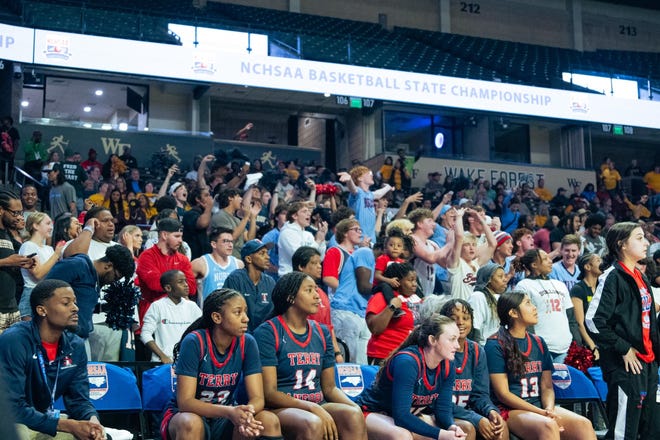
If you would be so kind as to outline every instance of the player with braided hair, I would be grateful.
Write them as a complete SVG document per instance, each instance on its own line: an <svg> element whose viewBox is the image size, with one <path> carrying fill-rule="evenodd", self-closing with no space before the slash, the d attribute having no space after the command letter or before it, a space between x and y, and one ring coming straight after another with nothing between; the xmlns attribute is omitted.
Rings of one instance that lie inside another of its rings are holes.
<svg viewBox="0 0 660 440"><path fill-rule="evenodd" d="M362 440L367 440L366 428L360 409L336 386L334 369L335 363L334 349L329 331L325 326L307 318L318 311L320 300L314 280L303 272L290 272L279 279L272 293L274 308L274 317L259 326L255 332L255 337L259 343L263 374L266 404L279 416L283 434L295 438L336 440L340 438Z"/></svg>
<svg viewBox="0 0 660 440"><path fill-rule="evenodd" d="M537 325L539 319L537 308L526 293L519 291L503 293L498 300L497 310L501 325L498 332L487 340L485 349L494 401L499 407L502 417L506 421L511 432L523 439L570 439L595 440L596 436L590 421L585 418L563 408L555 406L555 396L552 380L553 365L550 352L543 338L535 334L528 333L526 328Z"/></svg>
<svg viewBox="0 0 660 440"><path fill-rule="evenodd" d="M223 288L214 291L204 301L202 316L192 323L185 331L180 341L174 348L177 379L176 396L165 412L161 426L162 439L224 439L239 434L244 437L263 439L281 439L280 425L277 417L272 413L264 410L264 398L258 349L254 338L248 332L247 302L237 290ZM235 396L241 375L244 379L248 400L246 405L235 405Z"/></svg>

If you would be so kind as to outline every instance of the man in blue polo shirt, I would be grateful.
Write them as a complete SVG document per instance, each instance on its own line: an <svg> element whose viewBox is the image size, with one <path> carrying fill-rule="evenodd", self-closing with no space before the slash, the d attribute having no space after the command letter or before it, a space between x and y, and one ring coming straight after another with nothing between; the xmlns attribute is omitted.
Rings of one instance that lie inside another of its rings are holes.
<svg viewBox="0 0 660 440"><path fill-rule="evenodd" d="M245 267L234 271L227 277L223 286L217 286L236 290L243 295L248 306L248 331L251 332L268 319L273 311L271 296L275 283L272 277L263 272L270 267L269 249L274 245L270 243L264 243L257 239L246 242L241 250L241 257Z"/></svg>

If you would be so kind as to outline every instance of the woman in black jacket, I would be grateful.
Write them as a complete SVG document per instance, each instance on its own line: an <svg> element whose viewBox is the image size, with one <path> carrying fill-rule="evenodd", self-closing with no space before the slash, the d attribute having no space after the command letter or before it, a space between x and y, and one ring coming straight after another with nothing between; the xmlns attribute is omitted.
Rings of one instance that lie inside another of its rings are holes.
<svg viewBox="0 0 660 440"><path fill-rule="evenodd" d="M600 278L605 280L597 289L590 304L586 317L587 326L599 348L604 379L608 383L607 412L611 427L606 438L634 439L638 438L660 438L660 426L657 422L660 415L660 407L656 401L658 377L658 361L660 357L660 344L654 302L649 281L635 266L637 262L645 257L649 244L641 227L631 221L614 224L607 233L606 241L609 253L606 262L614 264Z"/></svg>

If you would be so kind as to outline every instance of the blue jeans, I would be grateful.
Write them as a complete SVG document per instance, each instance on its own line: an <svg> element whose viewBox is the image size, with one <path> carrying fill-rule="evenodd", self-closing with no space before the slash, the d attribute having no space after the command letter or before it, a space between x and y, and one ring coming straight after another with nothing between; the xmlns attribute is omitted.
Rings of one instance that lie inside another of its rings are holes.
<svg viewBox="0 0 660 440"><path fill-rule="evenodd" d="M30 299L31 293L33 289L32 287L24 287L20 300L18 308L21 318L26 316L31 317L31 312L32 312L31 308Z"/></svg>

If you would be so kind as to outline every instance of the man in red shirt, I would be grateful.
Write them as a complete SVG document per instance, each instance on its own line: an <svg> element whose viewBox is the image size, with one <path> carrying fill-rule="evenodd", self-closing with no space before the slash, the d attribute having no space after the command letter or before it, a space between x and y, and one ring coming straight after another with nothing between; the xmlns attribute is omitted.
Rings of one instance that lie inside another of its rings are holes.
<svg viewBox="0 0 660 440"><path fill-rule="evenodd" d="M152 247L144 251L138 258L136 271L142 295L139 304L139 316L141 325L144 316L152 302L166 295L163 291L160 282L161 275L168 270L179 270L185 274L189 288L189 295L194 299L197 287L190 260L178 251L182 241L183 228L180 221L170 218L164 218L157 222L158 234L158 242Z"/></svg>

